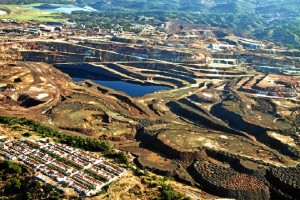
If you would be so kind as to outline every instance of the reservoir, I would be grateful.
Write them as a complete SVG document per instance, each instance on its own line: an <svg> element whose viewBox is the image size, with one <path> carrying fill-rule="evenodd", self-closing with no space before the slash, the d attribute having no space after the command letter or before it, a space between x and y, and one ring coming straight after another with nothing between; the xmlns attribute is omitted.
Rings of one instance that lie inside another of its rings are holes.
<svg viewBox="0 0 300 200"><path fill-rule="evenodd" d="M130 83L123 81L119 81L95 80L90 80L100 85L111 88L115 90L123 92L133 97L144 96L142 95L148 94L161 90L167 90L171 88L166 86L152 85L142 85L135 83ZM73 80L77 82L86 80L87 79L81 78L73 78Z"/></svg>
<svg viewBox="0 0 300 200"><path fill-rule="evenodd" d="M60 12L70 14L73 12L71 11L98 11L88 6L82 7L74 5L67 5L49 4L42 4L42 5L31 7L34 9L39 10L43 10L56 12Z"/></svg>

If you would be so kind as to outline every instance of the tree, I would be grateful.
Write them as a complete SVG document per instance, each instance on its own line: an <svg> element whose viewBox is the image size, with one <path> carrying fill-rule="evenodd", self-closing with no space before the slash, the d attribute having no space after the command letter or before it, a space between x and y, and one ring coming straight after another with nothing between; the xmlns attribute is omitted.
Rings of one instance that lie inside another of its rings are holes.
<svg viewBox="0 0 300 200"><path fill-rule="evenodd" d="M14 163L10 161L5 160L7 161L4 161L4 165L6 169L7 168L9 172L13 173L22 174L22 167L17 165L17 164Z"/></svg>
<svg viewBox="0 0 300 200"><path fill-rule="evenodd" d="M20 190L22 185L19 179L15 178L14 179L13 177L11 181L6 182L6 190L15 192L16 191Z"/></svg>
<svg viewBox="0 0 300 200"><path fill-rule="evenodd" d="M20 190L22 185L19 179L15 178L13 178L12 181L12 185L11 186L13 190Z"/></svg>
<svg viewBox="0 0 300 200"><path fill-rule="evenodd" d="M28 132L26 132L22 134L24 135L22 136L26 137L30 137L32 134Z"/></svg>
<svg viewBox="0 0 300 200"><path fill-rule="evenodd" d="M31 193L30 192L26 192L25 200L26 199L27 200L31 200L33 198Z"/></svg>

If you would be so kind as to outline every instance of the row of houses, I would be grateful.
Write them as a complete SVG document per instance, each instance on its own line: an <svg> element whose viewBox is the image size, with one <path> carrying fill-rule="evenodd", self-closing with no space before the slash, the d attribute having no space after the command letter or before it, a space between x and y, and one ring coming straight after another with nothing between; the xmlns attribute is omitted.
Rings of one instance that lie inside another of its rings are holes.
<svg viewBox="0 0 300 200"><path fill-rule="evenodd" d="M36 178L48 183L51 183L50 178L59 184L66 184L70 187L75 189L78 192L84 195L89 196L97 193L106 185L118 179L124 174L126 170L118 166L107 161L103 158L89 152L73 148L66 145L51 143L46 143L34 140L25 139L27 140L13 140L11 141L7 140L0 144L0 155L11 160L19 160L36 170L37 172Z"/></svg>

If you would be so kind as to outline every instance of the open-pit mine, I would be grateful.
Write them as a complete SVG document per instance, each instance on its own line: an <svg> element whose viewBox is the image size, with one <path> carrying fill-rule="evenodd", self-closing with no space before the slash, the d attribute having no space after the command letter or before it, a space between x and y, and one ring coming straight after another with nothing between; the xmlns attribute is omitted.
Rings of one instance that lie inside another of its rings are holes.
<svg viewBox="0 0 300 200"><path fill-rule="evenodd" d="M176 181L195 186L210 194L221 197L241 199L300 199L300 99L299 54L290 55L289 51L266 52L262 50L252 51L241 51L237 53L213 52L202 50L192 50L141 45L108 41L29 39L3 39L0 44L0 114L6 116L19 116L38 121L44 125L64 133L85 137L100 138L114 144L116 148L134 156L137 166L148 169L157 174L175 177Z"/></svg>

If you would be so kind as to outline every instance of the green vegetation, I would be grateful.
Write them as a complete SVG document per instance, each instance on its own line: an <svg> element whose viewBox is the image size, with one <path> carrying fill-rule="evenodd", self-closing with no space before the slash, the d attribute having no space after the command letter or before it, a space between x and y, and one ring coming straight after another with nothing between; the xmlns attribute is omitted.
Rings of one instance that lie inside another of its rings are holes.
<svg viewBox="0 0 300 200"><path fill-rule="evenodd" d="M112 158L120 162L121 163L123 163L128 166L130 162L125 153L121 151L111 150L110 150L106 152L105 155L106 156L110 158Z"/></svg>
<svg viewBox="0 0 300 200"><path fill-rule="evenodd" d="M43 126L33 120L29 120L25 118L10 117L4 116L0 116L0 123L12 127L16 126L27 127L32 131L44 137L50 137L55 139L61 142L69 145L74 147L81 148L87 150L99 151L104 153L106 157L112 158L121 163L125 164L127 168L132 169L135 175L140 176L145 176L154 181L155 181L154 185L159 188L159 192L160 196L156 199L167 200L186 200L190 199L180 193L175 191L173 187L165 182L175 180L171 177L167 177L158 179L156 176L150 176L148 169L142 170L136 166L129 160L124 152L111 149L110 145L106 142L100 140L87 138L83 138L78 136L72 136L59 133L48 127ZM22 167L15 163L10 161L5 161L2 163L0 163L0 176L7 171L10 173L18 174L22 174L24 170ZM6 183L6 187L8 191L12 189L17 190L22 189L23 182L17 179L12 179ZM31 192L36 190L29 189L31 190L24 190L24 199L33 199L36 197L36 193ZM99 176L89 171L85 170L86 173L99 180L103 182L107 182L107 179ZM56 191L50 188L51 194L54 199L58 198L62 195ZM63 159L59 158L53 154L52 156L60 161L72 166L79 167L74 165ZM49 185L45 185L44 188L45 192L49 191ZM26 143L33 148L37 148L30 143ZM33 183L36 184L40 187L40 185L37 181ZM53 168L56 170L53 166L48 167ZM6 169L1 171L4 167ZM32 188L32 182L30 186ZM89 185L85 185L89 187Z"/></svg>
<svg viewBox="0 0 300 200"><path fill-rule="evenodd" d="M13 4L20 5L27 4L44 3L61 4L68 4L76 2L73 0L50 0L52 1L46 0L1 0L0 4Z"/></svg>
<svg viewBox="0 0 300 200"><path fill-rule="evenodd" d="M105 152L111 149L110 145L106 142L98 139L89 138L85 138L78 136L73 136L60 133L48 127L42 125L32 120L29 120L25 118L8 117L4 116L0 116L0 123L5 124L11 126L19 125L28 127L31 131L35 132L41 136L44 137L50 137L56 139L58 143L59 142L77 148L81 148L85 150L99 152Z"/></svg>
<svg viewBox="0 0 300 200"><path fill-rule="evenodd" d="M124 163L127 167L130 163L130 162L124 152L115 150L111 148L111 146L108 142L97 139L89 138L84 138L79 136L75 136L63 134L56 131L48 127L42 125L37 122L23 118L0 116L0 123L12 127L16 127L24 126L28 127L31 131L35 132L43 137L49 137L53 138L57 142L65 144L71 146L75 148L80 148L89 151L99 152L103 152L106 157L113 158L120 163ZM72 163L66 163L68 161L64 160L60 160L57 156L53 155L52 156L65 163L70 165L74 165ZM27 132L22 135L26 137L31 136L31 133ZM36 148L29 143L27 144L33 147L31 148ZM79 166L73 166L77 168ZM51 152L46 152L49 153Z"/></svg>
<svg viewBox="0 0 300 200"><path fill-rule="evenodd" d="M22 127L21 127L17 125L15 126L13 126L12 129L14 131L22 131L23 130Z"/></svg>
<svg viewBox="0 0 300 200"><path fill-rule="evenodd" d="M182 194L174 190L174 189L171 185L166 183L166 181L172 181L174 180L169 177L159 178L155 176L151 175L153 176L148 177L150 178L150 180L154 181L154 186L159 188L160 196L154 199L161 200L189 200L190 198L185 196Z"/></svg>
<svg viewBox="0 0 300 200"><path fill-rule="evenodd" d="M14 162L5 160L5 161L0 162L0 173L1 181L5 181L4 184L4 191L9 193L16 192L20 191L20 190L22 186L21 180L18 180L23 178L23 173L24 171L22 166Z"/></svg>
<svg viewBox="0 0 300 200"><path fill-rule="evenodd" d="M63 22L67 20L68 19L64 17L59 13L58 13L47 11L35 10L31 7L36 5L4 5L1 1L2 5L2 7L0 4L0 9L8 12L8 15L0 15L0 19L7 19L5 18L13 19L19 21L28 21L33 20L41 22Z"/></svg>
<svg viewBox="0 0 300 200"><path fill-rule="evenodd" d="M22 185L20 181L21 180L19 180L16 178L12 178L12 180L7 182L6 183L6 189L8 190L15 191L19 191L21 189L21 185Z"/></svg>
<svg viewBox="0 0 300 200"><path fill-rule="evenodd" d="M32 199L32 195L31 192L26 192L25 199L27 200Z"/></svg>
<svg viewBox="0 0 300 200"><path fill-rule="evenodd" d="M121 151L114 150L108 142L97 139L89 138L84 138L79 136L75 136L63 134L56 131L48 127L42 125L37 122L25 118L21 118L4 116L0 116L0 124L4 124L12 128L17 126L21 128L20 126L24 126L28 127L31 131L35 132L43 137L49 137L53 138L57 142L62 143L76 148L80 148L88 151L101 152L107 157L115 159L117 162L122 163L129 167L130 162L125 153ZM81 169L79 167L65 160L60 158L53 154L46 152L58 160L74 167ZM22 135L27 137L31 136L31 133L27 132ZM37 148L30 143L26 143L33 148Z"/></svg>
<svg viewBox="0 0 300 200"><path fill-rule="evenodd" d="M26 132L22 134L24 137L30 137L32 134L28 132Z"/></svg>
<svg viewBox="0 0 300 200"><path fill-rule="evenodd" d="M70 16L70 20L85 24L89 27L96 26L107 28L116 24L120 24L126 29L130 30L130 23L148 23L157 24L161 21L164 22L173 19L178 19L197 24L204 24L224 28L229 28L235 31L237 35L241 34L245 34L254 38L263 39L269 39L287 44L296 48L300 48L300 12L300 5L298 0L292 0L288 1L282 0L267 0L263 1L249 0L231 0L221 1L213 0L209 1L189 0L154 0L150 1L140 0L77 0L78 3L87 4L100 11L100 13L73 12ZM141 19L140 16L153 17L154 19L149 20Z"/></svg>
<svg viewBox="0 0 300 200"><path fill-rule="evenodd" d="M11 161L9 161L5 160L4 162L0 163L0 168L5 170L5 174L6 173L12 174L10 173L18 174L22 174L22 167L19 165ZM3 171L2 172L3 174Z"/></svg>
<svg viewBox="0 0 300 200"><path fill-rule="evenodd" d="M105 28L110 28L117 24L122 25L124 29L139 33L141 30L129 27L133 23L148 23L156 25L161 21L164 22L173 19L180 19L191 23L204 24L224 28L229 28L234 30L238 34L245 34L254 38L263 39L269 39L287 44L291 47L300 48L300 12L299 14L300 5L298 0L267 0L263 1L249 0L230 0L222 1L212 0L208 1L190 0L153 0L151 1L141 0L54 0L50 2L51 4L75 4L88 5L101 12L90 12L74 11L71 15L35 10L31 9L33 3L49 3L49 1L45 0L2 0L0 4L4 5L2 9L9 12L9 15L1 15L0 18L10 18L22 21L32 20L41 21L56 21L60 22L68 20L91 27L97 26ZM139 16L154 17L150 20L141 19Z"/></svg>
<svg viewBox="0 0 300 200"><path fill-rule="evenodd" d="M224 28L229 28L234 30L238 34L245 34L254 38L263 39L269 39L283 43L295 48L300 48L300 12L299 14L300 5L298 0L267 0L263 1L249 0L230 0L222 1L212 0L208 1L190 0L151 0L153 1L140 0L51 0L51 4L72 4L77 3L83 5L88 5L101 12L89 12L75 11L70 15L32 9L30 4L41 3L50 3L47 0L2 0L0 4L3 10L7 11L10 15L0 15L0 18L9 18L21 21L35 20L38 21L53 21L62 22L67 20L76 22L80 24L84 24L88 27L92 27L97 26L105 28L110 28L117 24L122 25L125 30L129 30L140 34L140 29L131 28L129 24L136 23L148 23L157 24L161 21L164 22L173 19L180 19L191 23L204 24ZM140 19L140 16L153 17L154 19L150 20Z"/></svg>
<svg viewBox="0 0 300 200"><path fill-rule="evenodd" d="M176 192L172 186L167 184L162 184L160 188L160 191L161 195L159 199L162 200L190 200L188 199L190 198L186 197L180 193Z"/></svg>
<svg viewBox="0 0 300 200"><path fill-rule="evenodd" d="M25 166L21 164L10 161L5 160L0 162L0 193L1 199L41 199L57 199L63 196L60 192L56 191L51 185L41 183L36 180L32 175L31 171Z"/></svg>

